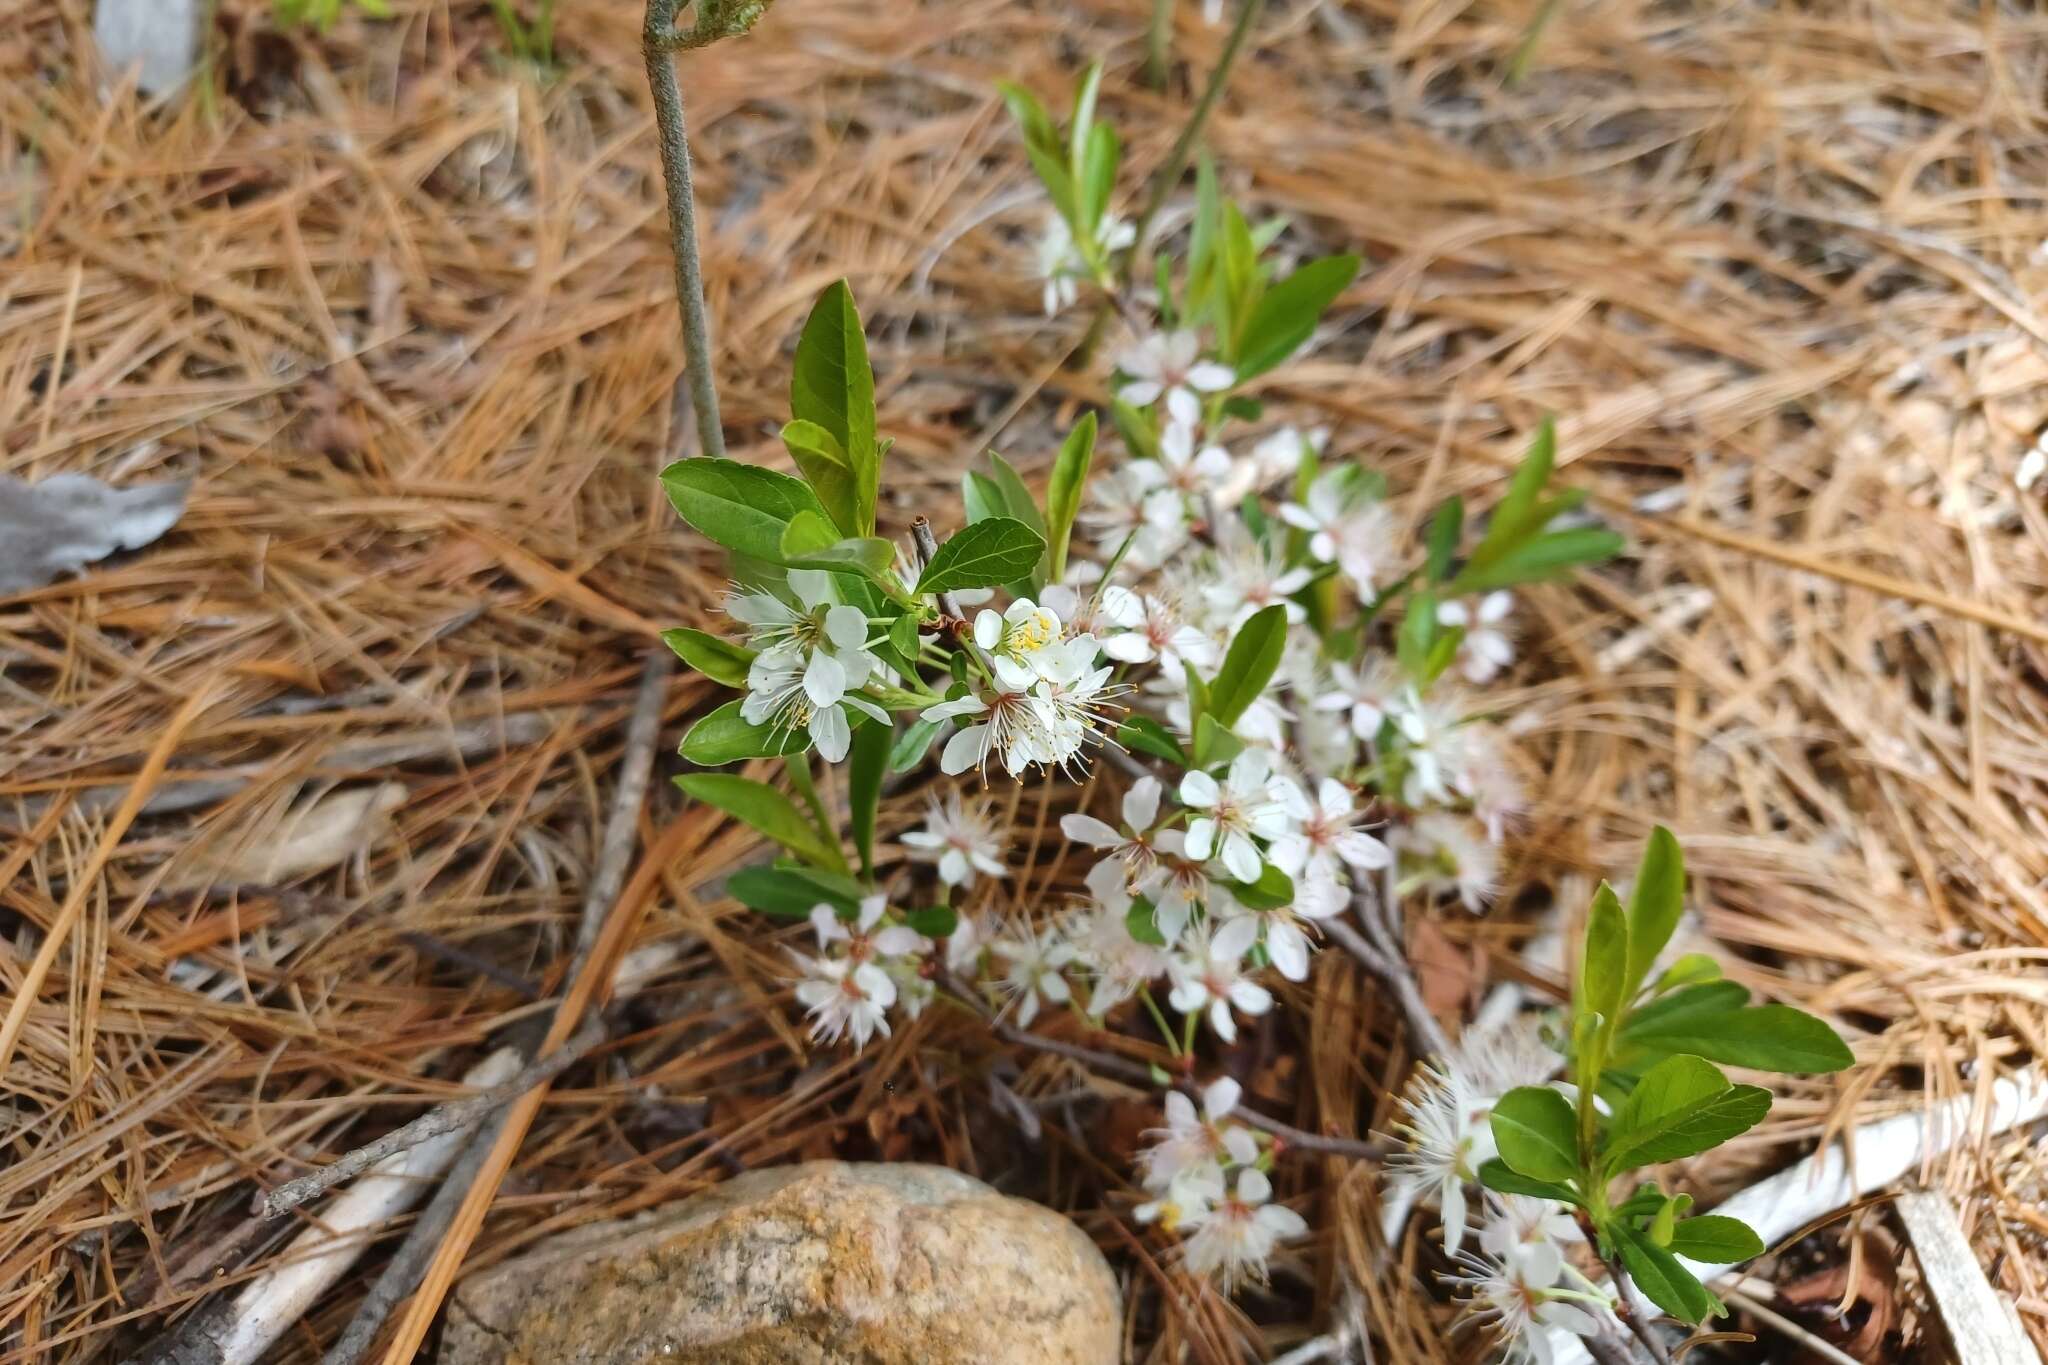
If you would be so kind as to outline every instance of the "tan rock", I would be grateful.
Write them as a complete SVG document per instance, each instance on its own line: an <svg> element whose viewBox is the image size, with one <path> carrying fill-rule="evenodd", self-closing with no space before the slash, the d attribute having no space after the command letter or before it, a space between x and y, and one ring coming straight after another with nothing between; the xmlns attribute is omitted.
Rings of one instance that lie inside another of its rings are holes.
<svg viewBox="0 0 2048 1365"><path fill-rule="evenodd" d="M979 1180L934 1165L815 1162L750 1172L688 1199L621 1221L574 1230L460 1285L448 1309L443 1365L634 1365L641 1362L704 1362L708 1365L1113 1365L1119 1354L1121 1311L1116 1281L1100 1252L1072 1222L1042 1206L999 1194Z"/></svg>

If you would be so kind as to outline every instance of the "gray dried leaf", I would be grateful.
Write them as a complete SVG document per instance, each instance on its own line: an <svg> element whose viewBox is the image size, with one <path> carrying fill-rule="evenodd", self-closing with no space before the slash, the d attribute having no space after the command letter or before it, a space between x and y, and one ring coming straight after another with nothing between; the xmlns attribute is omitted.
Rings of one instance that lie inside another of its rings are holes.
<svg viewBox="0 0 2048 1365"><path fill-rule="evenodd" d="M63 573L75 571L120 549L135 549L150 543L174 526L183 512L191 481L186 480L116 489L84 474L59 474L35 484L0 474L0 595L23 592L47 584Z"/></svg>

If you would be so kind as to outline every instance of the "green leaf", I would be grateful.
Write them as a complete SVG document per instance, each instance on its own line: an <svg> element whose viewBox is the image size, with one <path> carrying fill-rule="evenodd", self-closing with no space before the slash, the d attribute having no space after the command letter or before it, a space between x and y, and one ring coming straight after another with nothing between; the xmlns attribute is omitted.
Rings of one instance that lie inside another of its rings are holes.
<svg viewBox="0 0 2048 1365"><path fill-rule="evenodd" d="M1747 1260L1763 1254L1765 1246L1753 1229L1739 1219L1721 1215L1705 1215L1680 1222L1674 1229L1667 1247L1671 1252L1705 1265L1727 1265Z"/></svg>
<svg viewBox="0 0 2048 1365"><path fill-rule="evenodd" d="M1126 929L1134 941L1156 947L1165 946L1166 941L1162 932L1157 926L1154 903L1148 898L1141 896L1133 900L1126 914Z"/></svg>
<svg viewBox="0 0 2048 1365"><path fill-rule="evenodd" d="M1256 376L1284 362L1309 339L1325 310L1357 276L1361 260L1355 255L1337 255L1307 263L1265 292L1243 321L1238 332L1235 367L1239 383Z"/></svg>
<svg viewBox="0 0 2048 1365"><path fill-rule="evenodd" d="M1077 183L1083 180L1087 144L1093 134L1095 113L1103 71L1103 62L1098 59L1085 70L1076 91L1067 134L1070 161L1069 172ZM1083 211L1080 226L1092 226L1095 220Z"/></svg>
<svg viewBox="0 0 2048 1365"><path fill-rule="evenodd" d="M1287 620L1285 605L1276 603L1255 613L1237 633L1209 689L1209 711L1224 728L1231 727L1263 692L1279 665L1286 644Z"/></svg>
<svg viewBox="0 0 2048 1365"><path fill-rule="evenodd" d="M1698 1325L1722 1310L1719 1301L1667 1250L1657 1246L1642 1232L1617 1221L1609 1224L1607 1230L1617 1245L1625 1269L1642 1293L1665 1312L1691 1325Z"/></svg>
<svg viewBox="0 0 2048 1365"><path fill-rule="evenodd" d="M673 628L662 631L662 639L685 664L714 681L729 687L744 688L751 663L756 656L756 651L705 632L689 628Z"/></svg>
<svg viewBox="0 0 2048 1365"><path fill-rule="evenodd" d="M1396 657L1404 671L1420 686L1426 688L1433 679L1430 669L1438 634L1435 593L1427 588L1411 592L1396 638Z"/></svg>
<svg viewBox="0 0 2048 1365"><path fill-rule="evenodd" d="M920 719L911 723L896 739L890 753L888 769L895 773L908 772L920 763L938 731L942 723Z"/></svg>
<svg viewBox="0 0 2048 1365"><path fill-rule="evenodd" d="M1669 941L1683 911L1685 876L1682 853L1671 831L1660 825L1654 828L1641 858L1627 909L1628 947L1625 999L1632 999L1649 973L1649 969Z"/></svg>
<svg viewBox="0 0 2048 1365"><path fill-rule="evenodd" d="M1506 1092L1494 1106L1490 1123L1501 1160L1516 1173L1542 1181L1571 1182L1581 1173L1577 1152L1576 1118L1570 1101L1559 1091L1546 1087L1522 1086Z"/></svg>
<svg viewBox="0 0 2048 1365"><path fill-rule="evenodd" d="M1427 575L1430 581L1440 583L1447 578L1461 538L1464 512L1462 498L1454 496L1439 506L1430 526L1427 537Z"/></svg>
<svg viewBox="0 0 2048 1365"><path fill-rule="evenodd" d="M794 855L815 866L842 872L845 868L844 857L836 843L829 842L783 793L762 783L732 774L695 773L679 776L674 780L686 795L727 812L787 848Z"/></svg>
<svg viewBox="0 0 2048 1365"><path fill-rule="evenodd" d="M849 287L843 279L828 287L816 302L799 338L791 377L790 404L794 419L821 427L836 443L850 472L853 491L853 524L841 527L850 534L871 535L874 529L879 469L873 380L860 321Z"/></svg>
<svg viewBox="0 0 2048 1365"><path fill-rule="evenodd" d="M746 721L741 714L743 699L736 698L722 705L695 722L685 734L678 751L685 760L704 766L720 766L748 758L785 756L806 751L812 743L809 733L801 727L771 727Z"/></svg>
<svg viewBox="0 0 2048 1365"><path fill-rule="evenodd" d="M916 591L920 595L966 588L999 586L1030 573L1046 549L1044 540L1028 526L1012 518L994 518L970 524L939 546L917 584Z"/></svg>
<svg viewBox="0 0 2048 1365"><path fill-rule="evenodd" d="M1079 509L1094 450L1097 432L1096 413L1088 411L1063 443L1054 463L1046 496L1045 522L1050 561L1046 573L1047 581L1058 582L1064 574L1072 527Z"/></svg>
<svg viewBox="0 0 2048 1365"><path fill-rule="evenodd" d="M841 534L850 535L860 532L859 497L855 475L847 455L831 431L814 421L797 419L786 423L781 432L781 439Z"/></svg>
<svg viewBox="0 0 2048 1365"><path fill-rule="evenodd" d="M1133 406L1121 399L1113 399L1110 408L1112 422L1133 457L1156 460L1159 455L1158 437L1147 418Z"/></svg>
<svg viewBox="0 0 2048 1365"><path fill-rule="evenodd" d="M1589 913L1582 952L1578 988L1583 1013L1598 1015L1609 1028L1618 1028L1622 1009L1628 998L1627 966L1630 954L1629 928L1621 906L1611 887L1603 881L1596 891Z"/></svg>
<svg viewBox="0 0 2048 1365"><path fill-rule="evenodd" d="M1117 741L1125 747L1182 767L1189 766L1189 758L1171 732L1158 721L1148 716L1132 714L1118 730Z"/></svg>
<svg viewBox="0 0 2048 1365"><path fill-rule="evenodd" d="M1469 565L1484 565L1524 538L1526 534L1543 524L1536 515L1540 498L1554 468L1556 445L1555 423L1547 414L1543 419L1529 451L1512 475L1508 490L1494 510L1485 533L1470 559Z"/></svg>
<svg viewBox="0 0 2048 1365"><path fill-rule="evenodd" d="M1092 252L1097 233L1113 191L1121 152L1119 141L1114 131L1106 125L1095 124L1087 137L1080 159L1082 163L1075 173L1077 196L1076 208ZM1077 134L1075 145L1078 150L1084 146Z"/></svg>
<svg viewBox="0 0 2048 1365"><path fill-rule="evenodd" d="M856 574L886 590L898 590L890 574L895 558L895 550L889 541L874 537L850 537L831 541L821 546L815 544L814 531L831 531L823 518L803 513L791 526L784 538L785 561L792 567Z"/></svg>
<svg viewBox="0 0 2048 1365"><path fill-rule="evenodd" d="M1295 898L1295 886L1291 877L1268 861L1262 864L1260 876L1256 882L1226 882L1226 888L1232 896L1248 909L1256 911L1272 910L1293 905Z"/></svg>
<svg viewBox="0 0 2048 1365"><path fill-rule="evenodd" d="M1020 521L1043 537L1047 528L1040 510L1028 487L1014 466L998 452L991 450L988 454L994 484L1000 490L1004 515Z"/></svg>
<svg viewBox="0 0 2048 1365"><path fill-rule="evenodd" d="M713 541L743 555L778 564L782 563L782 537L791 520L804 511L825 518L824 510L812 489L800 479L766 469L724 459L694 458L674 462L662 471L661 480L675 509L690 526Z"/></svg>
<svg viewBox="0 0 2048 1365"><path fill-rule="evenodd" d="M823 891L817 883L791 870L770 867L744 869L733 874L725 883L728 893L751 909L779 918L799 920L807 918L813 907L822 901L833 904L838 911L855 909L855 902Z"/></svg>
<svg viewBox="0 0 2048 1365"><path fill-rule="evenodd" d="M1663 972L1653 986L1653 993L1660 996L1679 987L1717 980L1721 973L1720 964L1710 955L1698 952L1681 955Z"/></svg>
<svg viewBox="0 0 2048 1365"><path fill-rule="evenodd" d="M1680 1054L1666 1058L1645 1073L1613 1119L1602 1158L1608 1169L1618 1171L1698 1155L1750 1129L1766 1115L1770 1102L1769 1092L1754 1086L1733 1086L1713 1065L1698 1057Z"/></svg>
<svg viewBox="0 0 2048 1365"><path fill-rule="evenodd" d="M1609 560L1622 552L1626 545L1624 538L1611 530L1588 527L1552 532L1535 537L1506 551L1483 566L1469 562L1453 583L1450 590L1458 594L1471 594L1554 578L1575 567Z"/></svg>
<svg viewBox="0 0 2048 1365"><path fill-rule="evenodd" d="M1532 1178L1519 1173L1498 1158L1491 1158L1482 1163L1478 1171L1479 1182L1486 1188L1501 1193L1527 1195L1579 1206L1583 1201L1578 1192L1566 1184Z"/></svg>
<svg viewBox="0 0 2048 1365"><path fill-rule="evenodd" d="M1836 1032L1822 1020L1788 1006L1772 1004L1718 1012L1685 1013L1675 1018L1656 1018L1646 1024L1636 1021L1623 1034L1627 1043L1661 1052L1688 1053L1725 1065L1790 1074L1813 1074L1840 1071L1854 1064L1853 1054Z"/></svg>
<svg viewBox="0 0 2048 1365"><path fill-rule="evenodd" d="M916 612L906 611L892 622L888 631L890 645L903 659L913 661L917 659L919 650L918 638L921 622Z"/></svg>
<svg viewBox="0 0 2048 1365"><path fill-rule="evenodd" d="M1007 515L1008 511L1002 489L988 476L969 470L962 474L962 495L968 524Z"/></svg>
<svg viewBox="0 0 2048 1365"><path fill-rule="evenodd" d="M1631 1012L1622 1029L1622 1040L1632 1042L1639 1032L1665 1027L1690 1026L1682 1022L1710 1015L1725 1014L1740 1008L1748 1002L1749 992L1740 984L1723 979L1683 987L1664 997L1645 1003Z"/></svg>
<svg viewBox="0 0 2048 1365"><path fill-rule="evenodd" d="M1213 713L1205 712L1195 718L1193 741L1193 766L1206 769L1231 761L1245 748L1244 743L1221 724Z"/></svg>
<svg viewBox="0 0 2048 1365"><path fill-rule="evenodd" d="M957 930L959 921L957 912L949 906L940 905L907 912L903 917L904 923L917 933L931 939L940 939L949 937Z"/></svg>
<svg viewBox="0 0 2048 1365"><path fill-rule="evenodd" d="M873 875L873 847L877 808L895 736L893 726L875 723L853 731L848 753L848 820L858 854L863 876Z"/></svg>
<svg viewBox="0 0 2048 1365"><path fill-rule="evenodd" d="M1054 144L1059 139L1049 115L1034 93L1012 82L998 81L997 87L1026 141L1046 145Z"/></svg>

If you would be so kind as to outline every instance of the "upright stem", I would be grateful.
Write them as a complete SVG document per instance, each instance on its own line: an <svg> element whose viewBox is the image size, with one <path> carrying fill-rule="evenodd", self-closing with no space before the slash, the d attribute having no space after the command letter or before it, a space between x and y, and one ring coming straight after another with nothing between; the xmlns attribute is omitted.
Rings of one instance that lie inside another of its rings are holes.
<svg viewBox="0 0 2048 1365"><path fill-rule="evenodd" d="M1153 89L1162 91L1167 87L1174 10L1177 0L1153 0L1152 12L1148 31L1145 73L1147 82Z"/></svg>
<svg viewBox="0 0 2048 1365"><path fill-rule="evenodd" d="M1133 278L1137 262L1144 249L1151 223L1184 173L1192 152L1225 85L1232 66L1266 0L1243 0L1222 52L1196 107L1156 177L1147 203L1135 226L1133 244L1125 259L1123 273L1126 284Z"/></svg>
<svg viewBox="0 0 2048 1365"><path fill-rule="evenodd" d="M643 53L656 112L678 298L680 302L693 408L702 456L724 457L725 447L713 372L711 338L701 279L690 154L681 93L673 61L674 19L680 0L649 0L643 35Z"/></svg>

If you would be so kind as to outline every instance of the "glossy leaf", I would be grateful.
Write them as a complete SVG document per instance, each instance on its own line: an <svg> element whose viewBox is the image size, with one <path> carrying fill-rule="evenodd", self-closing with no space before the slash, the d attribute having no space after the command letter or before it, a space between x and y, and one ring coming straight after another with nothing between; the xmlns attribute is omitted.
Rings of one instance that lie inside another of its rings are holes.
<svg viewBox="0 0 2048 1365"><path fill-rule="evenodd" d="M1497 1158L1491 1158L1481 1164L1478 1173L1480 1182L1485 1188L1501 1193L1526 1195L1576 1205L1583 1203L1578 1193L1568 1185L1560 1182L1543 1180L1523 1175Z"/></svg>
<svg viewBox="0 0 2048 1365"><path fill-rule="evenodd" d="M673 628L662 631L662 639L685 664L714 681L732 688L743 688L756 651L714 635L690 628Z"/></svg>
<svg viewBox="0 0 2048 1365"><path fill-rule="evenodd" d="M1543 1181L1569 1182L1579 1174L1575 1115L1570 1101L1559 1091L1546 1087L1523 1086L1506 1092L1492 1110L1491 1127L1501 1160L1517 1174Z"/></svg>
<svg viewBox="0 0 2048 1365"><path fill-rule="evenodd" d="M1021 522L1010 518L995 518L970 524L940 545L922 574L916 588L919 595L968 588L999 586L1031 572L1044 552L1045 543L1039 535Z"/></svg>
<svg viewBox="0 0 2048 1365"><path fill-rule="evenodd" d="M1618 1222L1609 1225L1610 1233L1616 1243L1624 1267L1642 1293L1665 1312L1689 1324L1698 1325L1721 1310L1719 1302L1677 1259L1670 1251L1657 1246L1642 1232Z"/></svg>
<svg viewBox="0 0 2048 1365"><path fill-rule="evenodd" d="M715 709L695 722L685 734L678 751L685 760L712 768L748 758L785 756L803 752L811 747L811 736L801 727L771 727L748 722L741 714L743 700L736 698Z"/></svg>
<svg viewBox="0 0 2048 1365"><path fill-rule="evenodd" d="M855 473L844 450L831 431L814 421L798 419L786 423L781 432L781 439L842 536L860 533L859 498Z"/></svg>
<svg viewBox="0 0 2048 1365"><path fill-rule="evenodd" d="M1738 1219L1721 1215L1703 1215L1677 1223L1667 1247L1672 1253L1706 1265L1729 1265L1762 1255L1766 1248L1754 1230Z"/></svg>
<svg viewBox="0 0 2048 1365"><path fill-rule="evenodd" d="M775 564L782 563L782 537L793 517L806 511L823 518L826 514L815 493L805 482L792 476L731 460L694 458L675 462L663 470L660 478L676 512L695 530L730 550Z"/></svg>
<svg viewBox="0 0 2048 1365"><path fill-rule="evenodd" d="M793 854L817 867L844 871L844 858L836 844L828 841L782 792L759 782L732 774L694 773L676 777L676 783L689 797L719 808L787 848Z"/></svg>
<svg viewBox="0 0 2048 1365"><path fill-rule="evenodd" d="M878 804L895 736L893 726L873 722L853 732L849 748L847 789L848 824L854 839L863 875L872 876L875 826Z"/></svg>
<svg viewBox="0 0 2048 1365"><path fill-rule="evenodd" d="M853 524L841 526L850 535L870 535L874 528L879 468L873 379L858 313L845 280L829 286L815 304L799 338L791 377L790 404L794 419L815 424L829 434L843 454L853 485Z"/></svg>
<svg viewBox="0 0 2048 1365"><path fill-rule="evenodd" d="M1223 727L1230 728L1265 690L1279 664L1286 645L1287 616L1284 604L1273 604L1255 613L1233 637L1223 663L1209 687L1209 711Z"/></svg>
<svg viewBox="0 0 2048 1365"><path fill-rule="evenodd" d="M1097 433L1097 417L1091 410L1083 416L1063 443L1054 463L1046 496L1045 522L1049 561L1046 573L1048 581L1059 582L1064 574L1072 528L1080 506L1093 455Z"/></svg>

